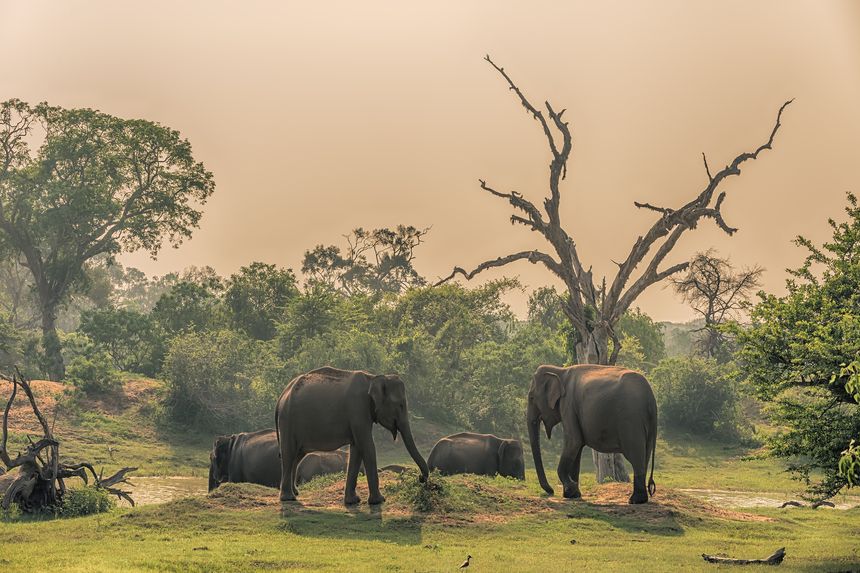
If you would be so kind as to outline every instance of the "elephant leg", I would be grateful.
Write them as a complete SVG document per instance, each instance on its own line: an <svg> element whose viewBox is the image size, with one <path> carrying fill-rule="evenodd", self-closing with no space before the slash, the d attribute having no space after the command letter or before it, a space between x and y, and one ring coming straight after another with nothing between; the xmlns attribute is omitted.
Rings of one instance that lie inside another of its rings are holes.
<svg viewBox="0 0 860 573"><path fill-rule="evenodd" d="M361 500L356 493L356 488L358 475L361 462L361 455L358 449L355 445L350 445L349 452L346 481L344 496L344 504L349 505L358 504Z"/></svg>
<svg viewBox="0 0 860 573"><path fill-rule="evenodd" d="M379 480L375 446L371 432L368 430L362 438L360 442L360 448L365 470L369 493L368 503L372 505L379 504L385 501L385 497L381 493L379 489Z"/></svg>
<svg viewBox="0 0 860 573"><path fill-rule="evenodd" d="M295 465L297 450L296 446L289 440L282 438L281 450L281 473L280 496L281 501L296 501L296 492L293 480L293 469Z"/></svg>
<svg viewBox="0 0 860 573"><path fill-rule="evenodd" d="M294 459L290 474L290 482L295 496L298 496L297 479L297 469L302 459L305 455L304 453L297 453Z"/></svg>
<svg viewBox="0 0 860 573"><path fill-rule="evenodd" d="M628 501L631 504L639 504L648 502L648 494L646 486L647 462L647 454L646 447L643 440L640 441L644 443L634 444L631 448L624 447L623 450L624 457L628 460L633 468L634 475L633 482L633 492Z"/></svg>
<svg viewBox="0 0 860 573"><path fill-rule="evenodd" d="M558 474L563 486L563 495L565 498L576 499L581 497L581 492L579 488L579 478L582 450L584 445L580 440L572 439L566 442L562 453L558 468Z"/></svg>

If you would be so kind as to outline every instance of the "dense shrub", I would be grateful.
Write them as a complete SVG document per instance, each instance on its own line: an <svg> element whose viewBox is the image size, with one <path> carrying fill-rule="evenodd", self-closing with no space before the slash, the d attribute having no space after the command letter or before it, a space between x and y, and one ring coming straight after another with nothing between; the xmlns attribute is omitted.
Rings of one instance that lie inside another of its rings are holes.
<svg viewBox="0 0 860 573"><path fill-rule="evenodd" d="M168 391L165 407L168 416L178 422L219 431L236 430L271 426L275 402L282 388L276 373L280 365L266 343L253 340L236 331L222 330L218 331L188 332L173 338L165 360L163 372Z"/></svg>
<svg viewBox="0 0 860 573"><path fill-rule="evenodd" d="M732 364L721 365L712 360L696 358L670 358L662 360L651 373L650 380L654 388L658 404L659 419L664 426L691 432L699 435L729 438L738 438L746 433L741 419L738 404L739 400L738 375Z"/></svg>
<svg viewBox="0 0 860 573"><path fill-rule="evenodd" d="M84 487L80 488L67 490L63 498L60 513L61 517L78 517L106 512L115 507L115 501L105 490L92 487Z"/></svg>
<svg viewBox="0 0 860 573"><path fill-rule="evenodd" d="M87 336L77 333L72 333L64 338L63 351L66 368L66 380L88 394L96 394L110 391L118 387L121 381L119 375L109 354L97 346Z"/></svg>

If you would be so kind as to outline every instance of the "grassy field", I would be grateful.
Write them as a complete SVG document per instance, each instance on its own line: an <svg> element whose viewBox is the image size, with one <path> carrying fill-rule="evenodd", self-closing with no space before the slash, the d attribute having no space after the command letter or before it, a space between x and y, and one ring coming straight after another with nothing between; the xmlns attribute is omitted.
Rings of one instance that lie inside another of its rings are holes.
<svg viewBox="0 0 860 573"><path fill-rule="evenodd" d="M0 524L0 565L4 571L29 571L37 555L40 569L70 571L454 571L468 553L474 557L469 571L562 571L585 570L620 571L708 571L725 568L703 562L701 553L722 553L742 557L765 557L782 545L788 549L781 571L847 571L860 569L860 509L844 511L800 509L770 510L742 513L712 506L668 488L662 488L652 502L643 506L627 506L628 486L615 484L585 488L585 501L566 501L541 495L533 479L525 484L509 480L459 476L433 479L429 495L413 476L383 476L383 491L389 500L378 510L364 504L351 511L339 505L342 480L319 480L303 490L300 503L280 505L275 490L255 486L227 484L209 496L188 498L164 504L75 519Z"/></svg>
<svg viewBox="0 0 860 573"><path fill-rule="evenodd" d="M785 545L788 557L780 569L795 571L860 571L860 510L763 509L738 511L712 505L678 490L689 488L768 492L795 499L799 484L790 480L777 460L756 458L750 449L669 433L658 441L656 478L659 493L647 506L627 506L628 484L595 485L589 459L583 465L584 502L549 498L540 491L532 469L526 483L469 476L431 479L431 489L419 485L413 476L384 475L382 488L388 500L380 509L341 507L342 483L338 478L321 479L303 488L300 503L281 506L274 491L255 486L228 484L209 496L195 496L161 504L82 518L0 522L0 570L30 571L36 555L41 568L66 571L454 571L468 553L474 557L470 571L681 570L711 570L725 568L703 562L701 553L760 558ZM213 436L167 428L158 422L156 407L159 385L153 381L130 381L122 393L107 401L83 403L73 409L53 399L50 383L38 388L39 398L69 458L88 458L109 471L123 465L137 465L139 475L205 476ZM426 455L437 438L456 430L416 418L413 425L420 450ZM380 432L377 442L381 463L409 462L402 444ZM14 409L11 428L19 439L29 428L24 410ZM544 444L551 482L560 439ZM368 497L362 479L360 496Z"/></svg>

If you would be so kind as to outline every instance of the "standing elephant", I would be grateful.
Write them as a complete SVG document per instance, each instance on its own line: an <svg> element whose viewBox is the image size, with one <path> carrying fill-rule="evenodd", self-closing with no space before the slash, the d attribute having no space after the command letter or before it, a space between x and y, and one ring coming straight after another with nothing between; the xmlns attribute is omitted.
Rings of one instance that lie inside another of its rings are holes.
<svg viewBox="0 0 860 573"><path fill-rule="evenodd" d="M447 475L465 473L493 476L497 474L521 480L525 480L523 450L520 441L515 439L503 439L493 435L464 432L442 438L434 446L428 459L430 471L437 469L442 473Z"/></svg>
<svg viewBox="0 0 860 573"><path fill-rule="evenodd" d="M299 485L311 481L314 477L331 474L346 472L348 461L348 453L341 449L330 452L313 452L306 455L297 466L296 483Z"/></svg>
<svg viewBox="0 0 860 573"><path fill-rule="evenodd" d="M405 385L397 375L375 375L362 371L350 371L324 367L298 376L289 383L279 399L276 409L276 423L280 445L282 472L280 495L281 501L294 501L297 493L295 481L298 464L305 455L313 451L332 450L349 444L349 453L344 502L348 506L360 502L355 490L360 464L364 463L370 495L368 501L371 505L382 503L385 498L380 492L375 447L372 435L372 424L377 423L390 431L395 440L399 431L407 450L421 471L423 481L429 473L427 465L415 445L410 426Z"/></svg>
<svg viewBox="0 0 860 573"><path fill-rule="evenodd" d="M566 437L558 468L558 475L564 488L563 495L567 498L580 498L579 479L581 455L584 445L604 453L622 453L631 464L634 472L633 491L628 503L645 503L656 488L653 476L657 426L657 405L651 386L642 374L621 367L592 365L578 365L566 368L545 365L538 368L532 380L528 395L527 419L531 446L540 486L550 495L555 492L547 482L541 455L539 425L542 420L549 440L554 426L561 422ZM645 482L649 457L651 461L651 475L647 489Z"/></svg>
<svg viewBox="0 0 860 573"><path fill-rule="evenodd" d="M254 483L274 488L280 486L281 476L277 435L275 430L270 429L247 433L241 433L228 436L218 436L210 455L209 492L225 482L243 482Z"/></svg>

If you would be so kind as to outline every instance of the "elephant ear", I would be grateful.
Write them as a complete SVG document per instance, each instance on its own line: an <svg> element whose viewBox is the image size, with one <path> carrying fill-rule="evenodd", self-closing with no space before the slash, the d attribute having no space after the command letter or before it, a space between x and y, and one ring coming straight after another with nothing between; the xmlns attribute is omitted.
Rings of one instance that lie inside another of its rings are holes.
<svg viewBox="0 0 860 573"><path fill-rule="evenodd" d="M501 468L504 461L506 451L510 443L506 440L502 440L500 445L498 449L498 458L499 468Z"/></svg>
<svg viewBox="0 0 860 573"><path fill-rule="evenodd" d="M551 372L546 372L546 387L548 403L549 407L557 410L560 399L565 393L565 389L560 377L556 374Z"/></svg>
<svg viewBox="0 0 860 573"><path fill-rule="evenodd" d="M374 410L382 407L385 397L387 391L385 382L386 382L385 376L379 375L371 378L368 393L373 402Z"/></svg>

